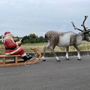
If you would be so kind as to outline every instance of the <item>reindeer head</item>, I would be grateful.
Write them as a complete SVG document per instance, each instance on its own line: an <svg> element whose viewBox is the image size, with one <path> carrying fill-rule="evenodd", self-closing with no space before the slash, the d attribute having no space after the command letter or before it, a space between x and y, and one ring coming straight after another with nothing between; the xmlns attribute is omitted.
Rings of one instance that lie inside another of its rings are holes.
<svg viewBox="0 0 90 90"><path fill-rule="evenodd" d="M85 18L82 24L80 25L83 26L84 30L82 30L76 27L75 26L73 22L71 22L75 30L77 29L77 30L81 31L83 36L84 40L90 41L90 40L87 35L90 31L90 29L87 30L87 29L84 24L88 16L85 16Z"/></svg>

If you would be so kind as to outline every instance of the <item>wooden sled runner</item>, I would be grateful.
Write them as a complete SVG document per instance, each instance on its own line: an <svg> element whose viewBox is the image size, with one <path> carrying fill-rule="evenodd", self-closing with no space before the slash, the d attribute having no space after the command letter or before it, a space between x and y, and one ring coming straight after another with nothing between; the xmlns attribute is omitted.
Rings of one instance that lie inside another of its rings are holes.
<svg viewBox="0 0 90 90"><path fill-rule="evenodd" d="M13 66L21 65L25 65L34 64L40 61L41 57L41 53L39 49L35 48L31 48L29 49L34 50L35 54L33 58L32 59L25 62L23 61L25 60L18 60L18 57L22 55L5 55L5 52L4 54L0 53L0 58L2 58L2 62L0 62L0 67ZM9 61L6 60L7 57L14 57L14 61L11 60ZM37 59L37 56L39 53L39 57ZM38 51L38 54L37 53Z"/></svg>

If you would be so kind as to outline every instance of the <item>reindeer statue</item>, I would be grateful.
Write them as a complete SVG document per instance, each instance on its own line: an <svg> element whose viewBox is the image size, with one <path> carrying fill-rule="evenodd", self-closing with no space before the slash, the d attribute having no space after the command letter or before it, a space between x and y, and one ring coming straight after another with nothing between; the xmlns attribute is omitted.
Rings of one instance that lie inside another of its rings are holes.
<svg viewBox="0 0 90 90"><path fill-rule="evenodd" d="M51 52L55 55L57 62L60 62L60 60L57 56L54 51L55 46L60 46L58 47L62 46L66 47L66 60L69 60L68 52L69 50L69 46L74 46L76 49L78 53L78 57L77 55L79 61L80 59L81 61L80 51L78 47L76 47L82 43L82 40L90 41L90 37L89 39L86 34L88 34L90 31L90 29L87 30L84 24L88 16L85 16L85 18L81 26L83 26L84 30L82 30L76 27L75 26L73 22L71 22L75 30L76 29L80 31L82 32L77 34L71 31L65 32L52 31L48 31L45 35L45 37L47 40L48 41L46 46L44 47L43 52L42 60L45 61L46 61L45 57L45 53L46 49L50 47Z"/></svg>

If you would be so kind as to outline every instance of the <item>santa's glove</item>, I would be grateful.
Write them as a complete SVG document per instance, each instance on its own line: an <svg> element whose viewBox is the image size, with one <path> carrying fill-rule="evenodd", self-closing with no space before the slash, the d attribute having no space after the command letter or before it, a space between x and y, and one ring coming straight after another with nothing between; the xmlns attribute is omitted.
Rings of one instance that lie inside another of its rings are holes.
<svg viewBox="0 0 90 90"><path fill-rule="evenodd" d="M20 41L21 43L19 45L20 47L23 42L24 38L23 37Z"/></svg>
<svg viewBox="0 0 90 90"><path fill-rule="evenodd" d="M16 42L19 47L21 45L21 41L17 41L19 42Z"/></svg>
<svg viewBox="0 0 90 90"><path fill-rule="evenodd" d="M20 40L21 42L22 44L24 40L24 37Z"/></svg>

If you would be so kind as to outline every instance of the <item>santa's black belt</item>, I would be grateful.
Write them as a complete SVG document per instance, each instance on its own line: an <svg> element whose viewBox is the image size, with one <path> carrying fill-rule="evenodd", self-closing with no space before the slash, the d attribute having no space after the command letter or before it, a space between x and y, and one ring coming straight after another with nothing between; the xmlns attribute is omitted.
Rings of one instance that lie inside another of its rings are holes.
<svg viewBox="0 0 90 90"><path fill-rule="evenodd" d="M12 50L16 48L17 47L13 48L5 48L5 50Z"/></svg>

